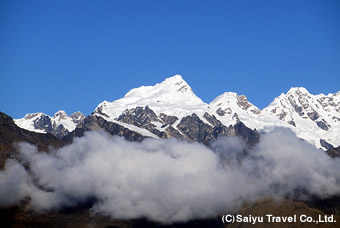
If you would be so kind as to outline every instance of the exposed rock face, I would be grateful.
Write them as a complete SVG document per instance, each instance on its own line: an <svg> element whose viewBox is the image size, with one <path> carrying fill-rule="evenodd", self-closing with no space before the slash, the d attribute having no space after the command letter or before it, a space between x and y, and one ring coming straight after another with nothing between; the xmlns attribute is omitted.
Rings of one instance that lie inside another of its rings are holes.
<svg viewBox="0 0 340 228"><path fill-rule="evenodd" d="M121 125L149 137L166 138L170 137L191 138L176 126L185 117L195 114L205 123L216 129L216 123L208 116L202 118L202 114L207 113L217 119L225 126L233 125L242 121L247 127L265 131L275 126L291 128L299 137L313 144L318 148L327 149L320 143L320 139L326 139L332 145L339 146L340 138L340 96L340 91L335 93L312 95L303 87L293 87L285 94L283 93L264 109L260 110L248 100L246 96L231 92L225 92L208 104L195 95L193 91L180 75L176 75L152 86L142 86L132 89L120 99L111 102L107 101L100 103L91 115L96 115L115 123L125 123ZM58 111L49 121L47 116L42 113L28 114L22 119L15 120L17 125L28 130L44 133L49 132L60 138L74 130L84 117L81 113L77 112L68 117L64 111ZM224 131L213 129L216 134Z"/></svg>
<svg viewBox="0 0 340 228"><path fill-rule="evenodd" d="M162 121L169 125L171 125L175 123L178 119L176 116L167 115L163 113L160 113L160 116L159 116Z"/></svg>
<svg viewBox="0 0 340 228"><path fill-rule="evenodd" d="M219 116L223 116L228 112L225 110L221 110L223 109L219 108L216 110L216 112Z"/></svg>
<svg viewBox="0 0 340 228"><path fill-rule="evenodd" d="M235 134L236 136L240 136L246 143L248 145L252 147L256 145L259 141L259 137L260 138L258 133L256 130L252 130L245 126L242 122L239 122L233 126L234 130L235 130Z"/></svg>
<svg viewBox="0 0 340 228"><path fill-rule="evenodd" d="M295 127L296 127L296 125L294 121L292 120L288 121L289 124Z"/></svg>
<svg viewBox="0 0 340 228"><path fill-rule="evenodd" d="M223 94L214 99L210 104L210 106L214 109L216 114L220 116L224 116L226 114L231 114L234 112L243 113L260 114L262 110L260 110L251 103L250 103L245 95L239 95L233 92L227 92Z"/></svg>
<svg viewBox="0 0 340 228"><path fill-rule="evenodd" d="M16 149L12 143L24 141L37 146L39 151L48 151L50 146L57 148L61 147L66 144L51 134L45 134L32 132L21 128L17 126L14 122L12 118L4 113L0 112L0 168L3 168L4 162L7 158L10 158L14 156L14 152L16 152Z"/></svg>
<svg viewBox="0 0 340 228"><path fill-rule="evenodd" d="M215 139L216 139L220 136L227 136L236 135L234 130L232 126L226 127L228 126L224 126L219 120L218 121L214 115L211 115L207 113L206 112L203 116L212 126L213 124L213 130L212 134L214 138Z"/></svg>
<svg viewBox="0 0 340 228"><path fill-rule="evenodd" d="M329 125L323 118L322 121L318 121L316 122L319 128L320 128L326 131L328 130L330 126Z"/></svg>
<svg viewBox="0 0 340 228"><path fill-rule="evenodd" d="M318 119L320 116L318 113L319 112L314 111L312 112L307 113L308 117L312 120L314 121Z"/></svg>
<svg viewBox="0 0 340 228"><path fill-rule="evenodd" d="M58 112L54 114L54 119L57 121L64 120L62 119L67 119L68 116L65 111L60 110L59 112L58 110Z"/></svg>
<svg viewBox="0 0 340 228"><path fill-rule="evenodd" d="M236 120L236 122L240 122L240 121L239 117L237 113L233 113L235 114L233 115L232 119Z"/></svg>
<svg viewBox="0 0 340 228"><path fill-rule="evenodd" d="M58 125L60 126L55 126L55 128L52 128L54 129L48 132L51 133L57 137L57 138L61 138L68 134L70 132L62 125Z"/></svg>
<svg viewBox="0 0 340 228"><path fill-rule="evenodd" d="M175 137L180 139L187 138L184 136L177 130L172 126L168 126L165 130L166 134L171 137Z"/></svg>
<svg viewBox="0 0 340 228"><path fill-rule="evenodd" d="M174 116L169 116L163 113L158 116L147 106L145 107L137 107L129 110L125 110L123 114L116 120L126 123L145 129L161 138L174 137L184 139L188 139L209 145L213 142L220 136L228 136L233 135L240 136L249 146L253 147L257 141L258 143L258 133L246 127L239 119L236 113L234 118L236 119L238 124L228 127L223 125L215 116L208 113L204 113L203 118L211 124L207 124L194 113L191 115L183 117L176 126L171 126L179 119ZM160 124L161 126L156 127L156 124Z"/></svg>
<svg viewBox="0 0 340 228"><path fill-rule="evenodd" d="M82 113L78 112L73 113L70 117L65 112L60 110L51 117L43 113L27 114L24 118L20 119L16 119L15 122L18 126L24 128L28 130L37 132L42 133L50 133L61 139L65 136L77 126L85 117Z"/></svg>
<svg viewBox="0 0 340 228"><path fill-rule="evenodd" d="M155 124L158 123L162 124L163 129L166 126L162 120L158 118L158 117L153 110L151 110L147 105L145 108L141 107L137 107L129 110L125 110L124 113L119 116L118 121L119 121L133 125L137 126L138 127L147 129L150 132L156 135L161 138L167 138L167 134L160 130L155 127L157 127ZM156 123L154 124L152 122Z"/></svg>
<svg viewBox="0 0 340 228"><path fill-rule="evenodd" d="M130 130L116 123L111 122L107 121L103 118L98 116L88 116L78 125L76 129L63 138L63 140L67 142L72 142L75 136L76 137L82 137L86 131L97 130L103 130L112 136L115 135L124 137L126 140L131 141L141 141L146 137L136 132Z"/></svg>
<svg viewBox="0 0 340 228"><path fill-rule="evenodd" d="M204 123L196 114L192 114L191 116L187 116L183 118L177 126L177 127L180 131L191 139L191 140L199 142L206 144L211 144L216 138L212 135L213 129L214 128L209 125Z"/></svg>
<svg viewBox="0 0 340 228"><path fill-rule="evenodd" d="M287 112L282 111L281 113L277 115L280 120L285 120L286 115L287 117Z"/></svg>
<svg viewBox="0 0 340 228"><path fill-rule="evenodd" d="M42 114L40 118L35 119L33 123L34 123L34 127L41 130L44 130L49 133L52 133L54 129L53 130L51 119L50 117L44 114ZM26 117L25 118L26 120Z"/></svg>
<svg viewBox="0 0 340 228"><path fill-rule="evenodd" d="M208 113L204 113L203 117L208 123L204 122L201 118L194 113L188 116L183 117L177 125L178 117L160 113L158 116L150 107L146 106L144 107L138 107L130 109L126 109L117 119L116 122L111 122L97 115L93 115L86 117L84 121L80 123L74 131L64 138L67 142L71 141L73 137L82 137L85 131L102 129L112 135L122 136L131 141L140 141L146 137L141 133L130 129L123 124L124 123L146 130L162 139L172 137L180 139L195 141L208 145L212 143L220 136L240 136L246 143L249 147L253 147L258 142L259 138L258 132L247 128L236 116L237 124L228 126L223 125L215 116Z"/></svg>
<svg viewBox="0 0 340 228"><path fill-rule="evenodd" d="M252 107L254 106L248 101L246 96L245 95L241 95L237 97L237 103L242 109L247 110ZM256 114L260 114L261 112L258 108L254 107L254 108L250 110L252 112Z"/></svg>
<svg viewBox="0 0 340 228"><path fill-rule="evenodd" d="M305 88L299 87L292 88L285 94L283 93L278 97L267 107L262 112L262 113L276 116L279 119L295 127L292 129L297 132L297 136L302 138L314 144L318 148L328 149L325 143L321 144L321 139L328 138L329 143L333 144L338 146L339 139L339 134L337 134L340 128L340 92L326 95L323 94L315 95L310 94ZM328 136L332 134L332 138Z"/></svg>
<svg viewBox="0 0 340 228"><path fill-rule="evenodd" d="M85 119L85 117L80 111L74 113L70 116L74 123L77 125L84 119Z"/></svg>
<svg viewBox="0 0 340 228"><path fill-rule="evenodd" d="M327 150L330 149L334 148L333 145L332 145L325 140L324 139L320 139L320 143L322 147L326 148Z"/></svg>
<svg viewBox="0 0 340 228"><path fill-rule="evenodd" d="M104 114L103 110L105 106L105 102L103 102L103 103L100 107L99 105L93 113L92 111L92 115L96 113L100 114L101 115L109 118L109 117L105 112Z"/></svg>
<svg viewBox="0 0 340 228"><path fill-rule="evenodd" d="M154 121L154 122L158 122L162 123L162 121L158 119L157 115L155 114L153 110L151 110L147 105L145 108L141 107L137 107L129 110L125 110L124 113L119 116L118 121L120 121L137 126L144 126Z"/></svg>
<svg viewBox="0 0 340 228"><path fill-rule="evenodd" d="M223 126L223 124L218 120L217 120L215 116L211 115L206 112L206 114L205 112L203 116L212 126L216 127L219 126Z"/></svg>
<svg viewBox="0 0 340 228"><path fill-rule="evenodd" d="M330 156L334 158L340 158L340 147L336 147L338 148L331 148L326 151L326 153Z"/></svg>
<svg viewBox="0 0 340 228"><path fill-rule="evenodd" d="M332 119L334 122L340 122L340 118L333 116Z"/></svg>
<svg viewBox="0 0 340 228"><path fill-rule="evenodd" d="M190 116L184 117L181 121L177 126L178 129L192 140L203 143L209 146L213 142L220 136L239 136L245 141L248 146L253 147L259 140L259 135L257 131L252 130L247 127L241 122L239 122L233 126L232 125L228 127L224 126L221 122L217 120L215 116L212 116L205 112L204 117L212 126L209 125L203 122L195 113Z"/></svg>

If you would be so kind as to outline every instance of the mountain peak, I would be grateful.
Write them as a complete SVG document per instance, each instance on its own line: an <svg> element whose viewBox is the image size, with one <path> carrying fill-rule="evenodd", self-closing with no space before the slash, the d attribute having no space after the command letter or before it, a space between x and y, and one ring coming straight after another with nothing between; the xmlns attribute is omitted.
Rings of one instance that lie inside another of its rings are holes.
<svg viewBox="0 0 340 228"><path fill-rule="evenodd" d="M72 113L70 117L73 119L84 119L85 118L84 114L79 111L76 112L73 113L73 115Z"/></svg>
<svg viewBox="0 0 340 228"><path fill-rule="evenodd" d="M233 92L224 92L224 93L215 98L210 104L210 105L214 105L221 106L223 102L223 101L227 101L229 103L232 101L238 100L236 99L240 96L237 93Z"/></svg>
<svg viewBox="0 0 340 228"><path fill-rule="evenodd" d="M176 92L178 92L183 93L188 92L193 94L193 92L191 88L188 84L182 77L181 75L174 75L174 76L167 78L162 82L161 81L160 85L163 85L164 88L170 89L172 88L176 90Z"/></svg>
<svg viewBox="0 0 340 228"><path fill-rule="evenodd" d="M75 129L77 124L78 124L86 117L80 112L75 112L69 117L64 110L60 110L55 113L53 117L40 112L31 114L26 114L24 118L14 120L16 125L27 130L42 133L51 133L60 138L64 136Z"/></svg>
<svg viewBox="0 0 340 228"><path fill-rule="evenodd" d="M46 115L44 113L38 112L36 113L29 113L24 116L24 119L29 120L42 115Z"/></svg>
<svg viewBox="0 0 340 228"><path fill-rule="evenodd" d="M237 93L233 92L226 92L221 95L215 98L210 104L212 107L220 108L225 111L226 110L230 110L239 111L240 109L246 111L250 111L253 113L258 114L261 112L258 108L248 101L246 96L244 95L238 95Z"/></svg>
<svg viewBox="0 0 340 228"><path fill-rule="evenodd" d="M173 104L181 102L184 103L203 103L203 101L195 95L193 91L186 81L180 75L176 75L171 77L167 78L163 81L152 86L143 86L130 90L124 97L134 102L143 100L153 103L151 102L162 104Z"/></svg>
<svg viewBox="0 0 340 228"><path fill-rule="evenodd" d="M294 93L299 94L310 94L306 88L302 87L292 87L287 93L287 95L290 94Z"/></svg>
<svg viewBox="0 0 340 228"><path fill-rule="evenodd" d="M167 114L172 114L176 113L180 115L190 112L195 109L208 106L200 98L196 96L191 88L185 80L179 75L174 75L174 76L167 78L161 82L151 86L142 86L131 90L121 99L111 102L103 102L99 104L94 112L104 116L108 116L112 119L118 118L118 117L125 109L134 108L138 106L142 107L147 106L152 107L153 110L157 112L163 112Z"/></svg>
<svg viewBox="0 0 340 228"><path fill-rule="evenodd" d="M68 116L65 111L61 110L60 110L54 114L54 118L60 120L60 119L64 119L68 117Z"/></svg>
<svg viewBox="0 0 340 228"><path fill-rule="evenodd" d="M174 75L174 76L167 78L163 81L160 83L158 83L153 86L142 86L131 90L123 97L128 97L135 96L144 97L144 98L156 93L158 94L161 93L172 93L174 94L178 92L182 93L186 93L186 92L194 94L191 88L188 84L182 77L181 75Z"/></svg>
<svg viewBox="0 0 340 228"><path fill-rule="evenodd" d="M182 77L181 75L176 75L165 79L161 84L166 85L170 87L175 87L178 93L179 92L184 92L188 90L189 91L193 92L191 88L188 84Z"/></svg>
<svg viewBox="0 0 340 228"><path fill-rule="evenodd" d="M182 76L178 74L175 75L167 78L162 82L165 82L176 83L184 81L185 82Z"/></svg>

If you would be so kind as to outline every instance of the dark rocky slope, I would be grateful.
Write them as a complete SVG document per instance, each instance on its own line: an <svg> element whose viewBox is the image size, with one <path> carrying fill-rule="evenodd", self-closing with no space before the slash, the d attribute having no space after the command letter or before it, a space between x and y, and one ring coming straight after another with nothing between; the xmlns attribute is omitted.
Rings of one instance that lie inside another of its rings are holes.
<svg viewBox="0 0 340 228"><path fill-rule="evenodd" d="M115 135L124 137L126 140L131 141L141 141L146 137L136 132L130 130L116 123L106 121L104 118L98 116L92 115L87 117L78 125L76 129L69 134L63 138L64 141L70 143L73 141L74 137L81 137L83 136L85 132L93 130L103 130L112 136Z"/></svg>
<svg viewBox="0 0 340 228"><path fill-rule="evenodd" d="M46 134L32 132L21 128L17 126L14 122L12 118L4 113L0 112L0 168L2 169L4 165L5 160L14 156L15 151L16 153L15 143L24 141L37 146L39 151L48 151L50 146L57 148L64 146L66 143L59 139L58 139L53 135L48 133Z"/></svg>
<svg viewBox="0 0 340 228"><path fill-rule="evenodd" d="M332 148L327 150L326 153L330 156L334 158L340 158L340 147L336 147L338 148Z"/></svg>
<svg viewBox="0 0 340 228"><path fill-rule="evenodd" d="M158 116L156 114L152 109L147 106L145 107L138 107L125 110L123 114L116 120L145 129L161 138L175 137L181 139L185 139L202 143L206 145L209 145L221 136L239 136L245 141L248 146L253 147L259 140L259 135L257 131L248 128L243 123L239 121L233 126L232 125L228 126L223 125L215 116L204 112L203 118L210 124L208 124L201 119L194 113L183 118L176 124L178 118L175 116L169 116L163 113ZM154 124L156 124L157 123L162 126L158 127Z"/></svg>
<svg viewBox="0 0 340 228"><path fill-rule="evenodd" d="M194 113L181 119L177 125L178 119L176 116L170 116L162 113L158 116L154 111L147 106L144 107L138 107L130 109L126 109L118 118L116 123L107 121L102 117L95 115L91 115L87 117L79 124L75 130L62 139L68 142L72 142L73 138L83 136L86 131L102 129L109 134L121 136L130 141L140 141L147 137L118 124L120 122L135 126L146 130L162 139L173 137L180 139L199 142L208 145L214 142L218 137L225 136L238 136L242 138L249 147L253 147L259 142L259 133L255 130L249 128L241 122L239 120L235 125L225 126L214 116L205 112L204 117L208 124L202 120Z"/></svg>

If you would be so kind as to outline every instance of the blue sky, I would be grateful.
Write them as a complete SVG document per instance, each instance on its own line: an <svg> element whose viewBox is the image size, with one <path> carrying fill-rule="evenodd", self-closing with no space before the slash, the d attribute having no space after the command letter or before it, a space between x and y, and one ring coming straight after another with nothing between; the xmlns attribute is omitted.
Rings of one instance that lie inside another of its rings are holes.
<svg viewBox="0 0 340 228"><path fill-rule="evenodd" d="M0 73L2 93L0 100L0 110L16 118L22 118L25 114L39 111L52 115L61 108L69 114L79 110L88 116L102 100L112 101L120 98L131 89L143 85L152 85L176 74L181 74L199 97L208 103L223 92L231 91L246 95L250 101L260 108L267 106L275 97L295 86L304 86L313 94L336 92L340 90L340 0L306 0L264 1L260 0L208 1L52 1L27 1L5 0L0 2Z"/></svg>

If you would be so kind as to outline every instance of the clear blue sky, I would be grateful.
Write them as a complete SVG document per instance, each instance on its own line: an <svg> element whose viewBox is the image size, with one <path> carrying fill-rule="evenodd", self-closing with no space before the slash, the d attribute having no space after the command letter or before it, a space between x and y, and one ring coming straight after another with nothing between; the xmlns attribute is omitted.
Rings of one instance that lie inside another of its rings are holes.
<svg viewBox="0 0 340 228"><path fill-rule="evenodd" d="M275 1L271 0L197 1L169 0L151 1L30 1L2 0L0 4L0 72L1 85L0 110L16 118L22 118L25 114L39 111L52 115L61 108L69 114L79 110L88 116L102 100L112 101L122 97L131 89L143 85L152 85L174 74L181 74L201 99L208 103L223 92L231 91L246 95L250 101L260 108L267 106L275 97L295 86L304 86L313 94L336 92L340 90L340 0L295 0Z"/></svg>

